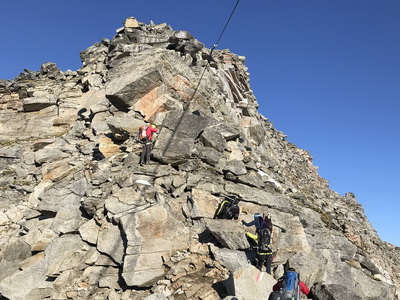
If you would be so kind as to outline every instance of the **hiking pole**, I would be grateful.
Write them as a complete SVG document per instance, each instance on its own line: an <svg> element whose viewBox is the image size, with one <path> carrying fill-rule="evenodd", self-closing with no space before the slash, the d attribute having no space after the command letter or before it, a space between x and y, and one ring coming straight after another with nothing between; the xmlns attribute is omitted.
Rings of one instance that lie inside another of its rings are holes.
<svg viewBox="0 0 400 300"><path fill-rule="evenodd" d="M283 233L286 233L287 230L282 227L278 226L280 225L272 224L274 226L282 230Z"/></svg>

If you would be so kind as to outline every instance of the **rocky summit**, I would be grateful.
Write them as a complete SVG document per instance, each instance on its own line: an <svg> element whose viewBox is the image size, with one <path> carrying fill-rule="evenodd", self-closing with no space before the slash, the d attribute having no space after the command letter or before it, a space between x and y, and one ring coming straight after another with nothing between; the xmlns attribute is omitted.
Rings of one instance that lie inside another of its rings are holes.
<svg viewBox="0 0 400 300"><path fill-rule="evenodd" d="M392 300L400 298L400 249L381 240L366 218L362 207L351 192L342 196L329 188L329 183L320 177L309 153L288 142L284 133L277 131L269 120L258 112L258 103L251 89L245 58L224 50L209 50L187 31L176 31L166 24L144 24L132 17L127 19L111 40L105 39L81 52L82 67L76 71L62 71L53 63L44 63L39 71L26 70L11 81L0 80L0 296L2 300L82 299L109 300L144 299L148 300L197 299L205 300L228 299L251 300L268 298L273 286L282 275L287 262L296 269L316 300ZM253 263L254 252L244 232L254 232L255 227L245 227L240 220L251 221L254 213L271 214L273 223L271 248L273 252L272 274L260 273ZM155 123L158 129L149 164L139 164L142 145L135 139L140 126ZM226 196L240 198L240 215L238 220L213 219L217 206Z"/></svg>

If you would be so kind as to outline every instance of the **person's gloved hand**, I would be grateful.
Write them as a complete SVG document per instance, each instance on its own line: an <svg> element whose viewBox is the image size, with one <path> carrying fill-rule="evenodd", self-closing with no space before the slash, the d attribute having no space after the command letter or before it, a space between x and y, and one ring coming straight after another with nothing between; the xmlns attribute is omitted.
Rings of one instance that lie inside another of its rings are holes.
<svg viewBox="0 0 400 300"><path fill-rule="evenodd" d="M311 290L310 291L307 295L307 299L314 299L314 296Z"/></svg>

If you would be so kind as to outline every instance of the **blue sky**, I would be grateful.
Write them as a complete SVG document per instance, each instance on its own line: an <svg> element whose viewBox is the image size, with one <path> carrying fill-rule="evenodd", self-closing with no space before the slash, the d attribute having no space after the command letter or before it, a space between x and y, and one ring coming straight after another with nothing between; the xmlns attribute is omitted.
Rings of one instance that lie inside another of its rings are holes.
<svg viewBox="0 0 400 300"><path fill-rule="evenodd" d="M260 105L259 111L288 136L289 141L310 152L321 176L328 180L332 189L343 195L352 191L364 208L368 218L383 240L400 246L399 190L400 148L400 0L337 0L333 1L309 0L241 0L233 17L217 48L227 48L237 54L246 56L253 90ZM10 1L0 0L0 79L12 79L24 69L39 70L41 64L52 60L63 70L80 68L79 52L104 38L111 39L126 17L133 16L142 22L168 23L176 30L187 30L209 48L215 43L237 0L169 1L136 1L70 0L66 1L42 0L35 1L19 0Z"/></svg>

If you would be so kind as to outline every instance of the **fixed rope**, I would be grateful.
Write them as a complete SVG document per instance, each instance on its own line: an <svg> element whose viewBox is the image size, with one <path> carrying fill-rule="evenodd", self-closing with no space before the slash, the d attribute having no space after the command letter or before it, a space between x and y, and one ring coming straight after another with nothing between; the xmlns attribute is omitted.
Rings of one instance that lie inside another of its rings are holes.
<svg viewBox="0 0 400 300"><path fill-rule="evenodd" d="M201 82L205 73L205 72L210 65L210 61L208 60L207 59L207 63L204 68L198 82L194 91L189 101L184 102L183 106L183 110L181 116L180 116L176 126L174 129L174 132L172 136L163 150L162 153L163 156L167 153L170 148L172 144L172 141L185 116L189 109L190 104L194 98L199 88ZM211 49L210 54L210 59L212 59L212 53L217 45L217 44L221 39L232 18L233 15L240 1L241 0L237 0L237 1L223 29L216 42Z"/></svg>
<svg viewBox="0 0 400 300"><path fill-rule="evenodd" d="M218 44L222 37L232 17L240 1L241 0L237 0L237 1L227 21L219 37L216 42L213 46L211 50L210 55L211 55L213 51L218 45Z"/></svg>
<svg viewBox="0 0 400 300"><path fill-rule="evenodd" d="M229 24L240 1L241 0L237 0L237 1L226 23L217 40L213 45L211 49L210 54L211 60L212 58L212 54L214 50L218 45L225 31ZM189 103L192 101L195 95L196 94L201 82L207 68L209 67L210 63L208 60L207 63L201 75L197 85L190 99Z"/></svg>

